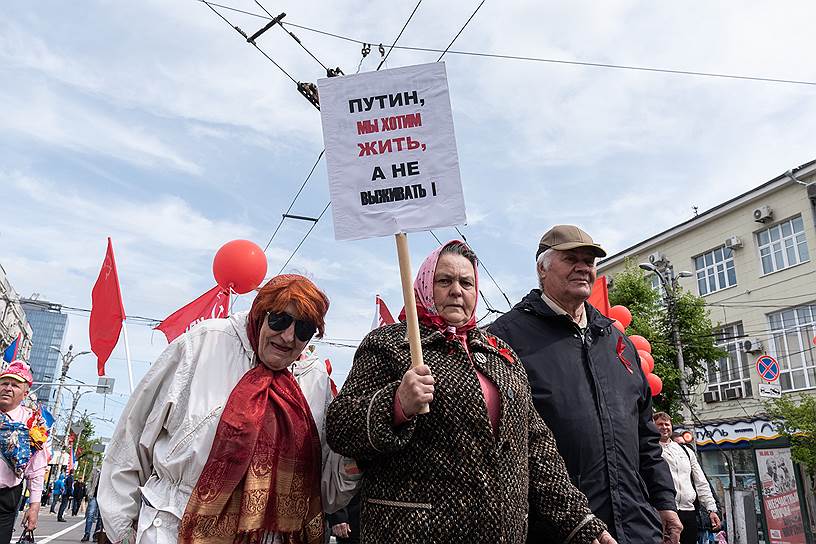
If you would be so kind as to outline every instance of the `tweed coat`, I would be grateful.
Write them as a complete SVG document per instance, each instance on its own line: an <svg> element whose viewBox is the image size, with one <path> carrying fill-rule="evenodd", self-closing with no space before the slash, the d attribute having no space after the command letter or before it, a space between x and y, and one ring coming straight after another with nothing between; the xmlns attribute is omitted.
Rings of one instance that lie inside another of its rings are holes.
<svg viewBox="0 0 816 544"><path fill-rule="evenodd" d="M411 367L405 322L373 330L361 343L346 383L327 411L327 441L336 452L355 458L363 471L361 528L363 544L384 543L489 543L522 544L526 540L528 507L547 520L555 537L564 542L588 544L605 529L605 525L591 514L585 497L572 485L552 434L532 405L530 389L523 366L507 345L475 328L467 333L470 357L460 342L447 339L439 330L420 325L423 355L435 378L434 398L428 414L418 415L396 429L392 426L395 394L404 373ZM498 434L494 435L474 366L497 386L501 404Z"/></svg>

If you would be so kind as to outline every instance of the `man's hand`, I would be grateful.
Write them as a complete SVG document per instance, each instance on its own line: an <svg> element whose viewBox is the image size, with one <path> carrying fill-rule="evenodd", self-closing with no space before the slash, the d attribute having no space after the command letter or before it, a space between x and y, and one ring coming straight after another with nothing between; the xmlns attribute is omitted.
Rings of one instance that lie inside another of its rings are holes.
<svg viewBox="0 0 816 544"><path fill-rule="evenodd" d="M617 541L607 531L603 531L597 539L593 540L592 544L617 544Z"/></svg>
<svg viewBox="0 0 816 544"><path fill-rule="evenodd" d="M717 532L721 530L721 521L717 513L712 511L709 515L711 523L711 528L712 532Z"/></svg>
<svg viewBox="0 0 816 544"><path fill-rule="evenodd" d="M422 408L433 400L434 385L435 381L428 366L423 364L409 370L405 373L397 390L398 398L404 414L408 419L419 413Z"/></svg>
<svg viewBox="0 0 816 544"><path fill-rule="evenodd" d="M683 529L682 524L676 512L671 510L659 510L658 512L661 520L663 532L663 544L679 544L680 535Z"/></svg>
<svg viewBox="0 0 816 544"><path fill-rule="evenodd" d="M350 538L350 528L349 524L344 522L336 525L332 526L332 534L337 537L342 538Z"/></svg>
<svg viewBox="0 0 816 544"><path fill-rule="evenodd" d="M36 529L38 522L39 513L40 509L40 503L39 502L35 503L31 503L23 518L22 522L22 526L27 529L32 531Z"/></svg>

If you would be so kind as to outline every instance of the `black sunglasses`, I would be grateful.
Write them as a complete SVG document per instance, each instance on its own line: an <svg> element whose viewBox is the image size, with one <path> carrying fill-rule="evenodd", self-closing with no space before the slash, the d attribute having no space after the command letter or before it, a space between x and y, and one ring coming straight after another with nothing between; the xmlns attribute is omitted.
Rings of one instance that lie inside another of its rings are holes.
<svg viewBox="0 0 816 544"><path fill-rule="evenodd" d="M295 335L301 341L306 342L310 340L316 332L317 328L314 324L309 321L297 319L285 312L270 312L267 317L267 323L270 329L277 331L285 331L294 321L295 325Z"/></svg>

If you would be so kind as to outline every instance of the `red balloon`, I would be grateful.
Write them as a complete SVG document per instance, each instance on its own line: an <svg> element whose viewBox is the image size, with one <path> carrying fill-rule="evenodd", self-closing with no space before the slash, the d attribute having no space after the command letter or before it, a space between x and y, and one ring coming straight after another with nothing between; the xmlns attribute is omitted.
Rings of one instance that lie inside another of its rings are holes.
<svg viewBox="0 0 816 544"><path fill-rule="evenodd" d="M619 330L620 332L625 334L625 327L619 320L615 319L613 322L613 326Z"/></svg>
<svg viewBox="0 0 816 544"><path fill-rule="evenodd" d="M813 340L814 345L816 345L816 335L815 337L814 335Z"/></svg>
<svg viewBox="0 0 816 544"><path fill-rule="evenodd" d="M620 305L616 305L611 308L608 317L620 321L624 328L628 327L631 324L632 318L631 312L624 306Z"/></svg>
<svg viewBox="0 0 816 544"><path fill-rule="evenodd" d="M646 375L647 380L653 397L658 395L661 393L663 385L660 377L652 373Z"/></svg>
<svg viewBox="0 0 816 544"><path fill-rule="evenodd" d="M636 349L646 351L647 353L651 353L652 349L650 344L648 340L642 336L638 335L632 335L628 337L634 345Z"/></svg>
<svg viewBox="0 0 816 544"><path fill-rule="evenodd" d="M653 373L654 367L654 360L650 353L643 350L637 350L641 360L641 365L643 369L645 374Z"/></svg>
<svg viewBox="0 0 816 544"><path fill-rule="evenodd" d="M221 247L216 254L213 263L213 273L218 285L226 289L230 288L238 294L242 294L252 291L260 284L267 272L267 259L262 249L256 244L248 240L239 240L229 241Z"/></svg>

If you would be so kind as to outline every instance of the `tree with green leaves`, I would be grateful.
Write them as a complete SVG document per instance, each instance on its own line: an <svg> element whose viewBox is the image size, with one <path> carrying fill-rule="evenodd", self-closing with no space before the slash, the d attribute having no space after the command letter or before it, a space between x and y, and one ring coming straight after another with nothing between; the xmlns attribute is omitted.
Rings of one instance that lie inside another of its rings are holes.
<svg viewBox="0 0 816 544"><path fill-rule="evenodd" d="M662 393L654 398L655 409L669 413L677 421L682 421L681 411L680 376L677 366L677 354L672 337L672 319L677 318L686 371L686 380L690 391L706 378L707 362L717 360L727 355L725 351L715 345L715 326L711 320L702 298L684 290L678 286L675 291L674 312L670 315L669 306L661 301L661 294L653 288L649 276L632 261L627 261L623 272L616 274L609 292L610 304L627 306L632 315L632 322L626 330L627 335L641 335L650 342L655 363L654 373L660 377L663 383Z"/></svg>
<svg viewBox="0 0 816 544"><path fill-rule="evenodd" d="M95 436L95 429L91 417L85 412L80 418L78 423L82 426L82 431L75 449L80 453L76 457L76 469L74 473L77 477L87 479L92 472L93 466L101 463L102 454L93 451L93 446L101 443L101 439Z"/></svg>
<svg viewBox="0 0 816 544"><path fill-rule="evenodd" d="M798 403L789 393L779 398L765 403L765 408L771 419L777 426L779 432L790 440L792 458L803 466L814 479L814 485L816 485L816 397L809 395L802 395Z"/></svg>

